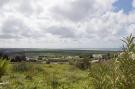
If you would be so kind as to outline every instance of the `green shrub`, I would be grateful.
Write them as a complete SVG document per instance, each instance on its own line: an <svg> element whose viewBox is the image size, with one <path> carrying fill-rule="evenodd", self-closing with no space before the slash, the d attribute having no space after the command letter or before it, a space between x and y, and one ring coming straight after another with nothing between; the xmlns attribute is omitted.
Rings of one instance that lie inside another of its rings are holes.
<svg viewBox="0 0 135 89"><path fill-rule="evenodd" d="M12 65L12 71L15 72L25 72L29 71L33 69L33 65L31 63L21 62L20 63L16 63Z"/></svg>
<svg viewBox="0 0 135 89"><path fill-rule="evenodd" d="M75 60L74 59L70 59L68 60L69 64L70 65L74 65L75 64Z"/></svg>
<svg viewBox="0 0 135 89"><path fill-rule="evenodd" d="M91 69L89 73L90 79L91 77L92 84L94 88L95 89L110 89L111 87L111 83L108 81L110 81L108 76L110 71L110 67L106 64L105 63L101 63L99 64L94 64Z"/></svg>
<svg viewBox="0 0 135 89"><path fill-rule="evenodd" d="M84 70L90 68L91 67L91 63L90 63L88 58L83 58L85 59L78 60L76 61L75 66L80 69Z"/></svg>
<svg viewBox="0 0 135 89"><path fill-rule="evenodd" d="M124 45L123 51L119 56L114 58L116 60L110 60L110 62L106 62L108 61L102 63L92 64L94 65L91 69L89 75L92 81L92 86L93 84L94 89L135 89L135 61L132 55L134 55L135 53L135 49L134 38L131 34L129 37L125 38L126 39L122 41L127 45Z"/></svg>
<svg viewBox="0 0 135 89"><path fill-rule="evenodd" d="M46 64L50 64L51 63L50 60L46 60Z"/></svg>
<svg viewBox="0 0 135 89"><path fill-rule="evenodd" d="M134 42L135 36L134 38L131 34L130 36L125 38L126 39L122 41L126 44L122 47L125 47L123 48L124 50L120 56L119 56L117 60L119 63L119 72L121 73L120 80L121 78L119 88L122 89L135 89L135 61L132 55L135 55L135 46Z"/></svg>
<svg viewBox="0 0 135 89"><path fill-rule="evenodd" d="M0 80L2 76L6 73L8 69L9 63L7 60L4 60L0 59Z"/></svg>

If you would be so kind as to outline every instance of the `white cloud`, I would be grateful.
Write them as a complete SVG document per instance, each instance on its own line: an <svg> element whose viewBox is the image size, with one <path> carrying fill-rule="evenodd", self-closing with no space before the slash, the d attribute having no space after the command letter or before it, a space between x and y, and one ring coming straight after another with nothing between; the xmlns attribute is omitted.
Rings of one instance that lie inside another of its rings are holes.
<svg viewBox="0 0 135 89"><path fill-rule="evenodd" d="M120 41L121 37L127 35L131 33L135 34L135 20L134 22L135 16L135 12L134 10L129 13L130 14L126 14L122 11L116 12L113 11L113 3L117 0L5 0L7 1L2 0L0 3L1 7L0 8L0 40L3 45L0 45L0 47L50 47L54 48L61 47L65 48L66 47L74 47L78 48L78 47L82 48L87 47L85 48L92 47L94 48L99 47L117 47L121 46Z"/></svg>
<svg viewBox="0 0 135 89"><path fill-rule="evenodd" d="M106 12L107 11L112 9L112 5L114 2L114 0L103 0L105 1L101 0L75 0L71 2L70 2L65 5L66 4L62 5L60 5L54 6L52 9L52 13L53 11L52 15L54 15L54 17L59 19L63 18L64 19L68 19L74 21L87 20L97 16L99 16Z"/></svg>
<svg viewBox="0 0 135 89"><path fill-rule="evenodd" d="M133 0L132 6L135 8L135 0Z"/></svg>

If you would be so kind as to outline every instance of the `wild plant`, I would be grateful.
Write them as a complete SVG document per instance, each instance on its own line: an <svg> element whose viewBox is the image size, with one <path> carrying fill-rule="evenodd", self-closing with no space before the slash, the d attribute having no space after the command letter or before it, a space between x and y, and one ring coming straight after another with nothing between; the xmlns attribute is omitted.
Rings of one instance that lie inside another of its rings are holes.
<svg viewBox="0 0 135 89"><path fill-rule="evenodd" d="M6 74L5 73L7 72L9 66L9 62L5 59L4 60L0 59L0 80L2 76Z"/></svg>

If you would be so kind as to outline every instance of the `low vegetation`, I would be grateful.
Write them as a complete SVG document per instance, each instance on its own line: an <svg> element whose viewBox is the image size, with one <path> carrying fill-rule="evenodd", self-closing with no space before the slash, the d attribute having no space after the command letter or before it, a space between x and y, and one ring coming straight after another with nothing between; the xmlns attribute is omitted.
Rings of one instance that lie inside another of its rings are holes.
<svg viewBox="0 0 135 89"><path fill-rule="evenodd" d="M126 44L123 46L124 51L117 57L115 59L109 60L109 63L108 61L96 64L94 64L90 71L89 76L90 76L92 81L92 85L94 86L94 89L135 89L135 62L133 54L134 56L135 54L135 50L134 52L135 48L134 39L135 39L131 34L129 37L125 38L126 39L122 41Z"/></svg>
<svg viewBox="0 0 135 89"><path fill-rule="evenodd" d="M4 59L0 59L0 80L2 76L6 74L4 73L6 73L8 69L9 63L8 61Z"/></svg>
<svg viewBox="0 0 135 89"><path fill-rule="evenodd" d="M90 69L91 65L91 64L88 58L83 58L85 59L77 60L74 65L78 68L83 70Z"/></svg>
<svg viewBox="0 0 135 89"><path fill-rule="evenodd" d="M69 60L69 64L50 64L48 61L48 64L45 64L33 62L25 62L9 63L8 61L2 60L0 62L0 77L2 82L8 82L5 84L0 85L0 89L135 89L135 48L134 39L135 39L131 34L130 36L126 38L123 40L124 44L123 48L123 52L114 55L114 57L108 59L110 59L111 60L98 61L100 62L92 63L90 62L89 58L84 58L84 56L82 60ZM10 66L10 70L8 70L7 66Z"/></svg>
<svg viewBox="0 0 135 89"><path fill-rule="evenodd" d="M29 67L29 71L25 71L20 68L19 72L17 68L17 70L15 70L18 65L19 64L9 64L12 65L14 67L15 67L9 74L2 77L2 80L8 82L8 84L0 86L3 88L1 89L83 89L87 86L84 84L90 81L87 79L88 75L88 71L83 71L73 66L64 64L56 64L58 65L50 64L36 64L32 63L30 69Z"/></svg>

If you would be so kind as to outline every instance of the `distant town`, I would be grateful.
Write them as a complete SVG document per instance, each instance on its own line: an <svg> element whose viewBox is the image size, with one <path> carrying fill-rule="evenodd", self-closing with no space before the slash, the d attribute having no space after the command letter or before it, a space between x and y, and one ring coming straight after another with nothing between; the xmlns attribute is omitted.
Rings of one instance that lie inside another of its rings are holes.
<svg viewBox="0 0 135 89"><path fill-rule="evenodd" d="M34 50L30 50L30 49L26 51L27 50L17 49L13 51L12 47L11 49L7 49L1 50L0 56L4 58L8 59L12 62L23 62L21 61L32 62L42 63L51 64L69 64L71 60L74 61L72 60L76 61L84 59L88 59L89 61L89 62L93 63L94 62L98 62L108 60L114 56L115 56L115 54L120 52L122 51L115 50L111 51L113 50L108 51L110 50L54 50L56 49L52 50L53 49L49 50L40 50L36 51Z"/></svg>

